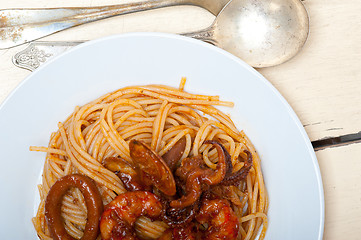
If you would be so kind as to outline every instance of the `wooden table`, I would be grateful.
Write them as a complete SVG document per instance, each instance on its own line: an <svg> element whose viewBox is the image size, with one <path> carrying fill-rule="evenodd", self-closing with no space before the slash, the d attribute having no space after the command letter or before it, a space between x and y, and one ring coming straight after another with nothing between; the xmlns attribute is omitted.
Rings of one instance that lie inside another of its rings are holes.
<svg viewBox="0 0 361 240"><path fill-rule="evenodd" d="M302 51L295 57L286 63L278 66L259 70L279 91L291 105L303 124L311 140L316 144L321 144L320 149L316 148L316 153L320 166L325 194L326 213L324 239L360 239L361 229L361 113L361 0L305 0L304 2L310 17L310 35ZM209 26L214 19L213 15L200 8L188 6L179 6L112 18L71 29L48 37L42 40L88 40L119 33L139 31L155 31L177 33L197 30ZM15 87L32 72L15 67L12 62L12 56L27 46L21 46L0 51L0 103L4 100ZM25 0L0 0L0 8L7 8L81 6L91 6L132 2L136 0L54 0L50 1L38 0L29 1ZM325 139L342 141L329 147L327 141L319 141Z"/></svg>

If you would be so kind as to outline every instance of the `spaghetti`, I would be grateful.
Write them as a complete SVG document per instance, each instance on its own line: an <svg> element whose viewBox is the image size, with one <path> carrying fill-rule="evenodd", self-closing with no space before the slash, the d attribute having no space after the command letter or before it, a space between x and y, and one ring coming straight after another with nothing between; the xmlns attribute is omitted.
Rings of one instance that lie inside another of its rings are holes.
<svg viewBox="0 0 361 240"><path fill-rule="evenodd" d="M181 160L193 156L202 155L204 163L211 169L215 169L217 161L217 151L203 142L207 140L215 140L221 143L230 154L234 171L241 168L245 163L240 160L245 149L253 155L253 165L246 179L236 186L231 186L232 192L231 205L240 223L238 239L247 240L259 238L263 240L267 227L267 215L268 199L260 164L260 160L254 147L243 131L238 131L230 117L217 109L214 105L232 107L234 103L221 101L217 96L210 96L193 94L182 91L186 80L182 79L179 89L165 86L153 85L126 87L105 95L81 107L77 107L73 113L62 123L58 124L59 129L51 135L48 147L29 147L33 151L41 151L47 153L42 176L42 183L39 187L41 201L36 215L32 220L35 228L40 239L51 239L44 213L44 206L46 197L52 185L61 177L75 173L80 173L94 179L101 194L104 205L109 203L118 195L126 192L124 185L117 175L102 165L102 159L119 156L126 161L132 162L129 152L129 141L136 138L147 144L161 156L174 146L179 139L185 138L186 144ZM62 205L62 215L67 232L73 237L78 239L82 237L86 222L87 210L83 197L78 188L73 188L65 195ZM155 239L161 236L168 227L163 221L152 221L145 217L141 217L136 221L135 228L138 237Z"/></svg>

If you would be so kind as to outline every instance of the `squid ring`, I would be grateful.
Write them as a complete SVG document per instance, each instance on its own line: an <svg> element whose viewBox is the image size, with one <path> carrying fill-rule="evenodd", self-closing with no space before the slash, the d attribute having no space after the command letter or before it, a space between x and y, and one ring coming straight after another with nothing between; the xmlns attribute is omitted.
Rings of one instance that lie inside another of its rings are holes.
<svg viewBox="0 0 361 240"><path fill-rule="evenodd" d="M58 179L50 189L45 201L45 218L47 222L49 230L53 239L58 240L74 240L66 231L61 215L61 209L62 199L69 189L74 187L79 188L84 197L87 208L87 221L83 237L80 239L94 240L98 237L99 231L99 223L101 215L103 211L103 204L101 196L95 183L92 179L84 175L76 174L70 174Z"/></svg>

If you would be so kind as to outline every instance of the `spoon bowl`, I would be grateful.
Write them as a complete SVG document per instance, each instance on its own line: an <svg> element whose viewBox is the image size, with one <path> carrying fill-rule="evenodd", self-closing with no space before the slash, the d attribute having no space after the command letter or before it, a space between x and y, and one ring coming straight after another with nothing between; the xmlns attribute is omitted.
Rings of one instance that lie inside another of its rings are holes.
<svg viewBox="0 0 361 240"><path fill-rule="evenodd" d="M254 67L259 68L272 66L280 64L290 59L300 51L306 41L309 30L309 20L307 12L302 3L298 0L233 0L224 7L215 20L211 27L204 30L185 35L194 37L211 43L235 55Z"/></svg>

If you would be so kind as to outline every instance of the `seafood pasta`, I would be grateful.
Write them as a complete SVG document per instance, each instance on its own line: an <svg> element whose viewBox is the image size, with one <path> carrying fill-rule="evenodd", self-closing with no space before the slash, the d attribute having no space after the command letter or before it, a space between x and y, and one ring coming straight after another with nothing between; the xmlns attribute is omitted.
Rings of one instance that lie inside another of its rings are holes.
<svg viewBox="0 0 361 240"><path fill-rule="evenodd" d="M210 96L193 94L182 91L186 80L182 79L179 89L166 86L152 85L126 87L105 95L83 106L79 107L63 122L58 124L58 130L52 133L48 147L29 147L33 151L42 151L47 153L42 176L42 183L39 187L41 201L36 215L33 219L34 226L40 239L247 239L263 239L267 229L267 217L268 199L257 152L244 132L238 130L228 115L213 106L234 106L231 102L220 101L218 96Z"/></svg>

